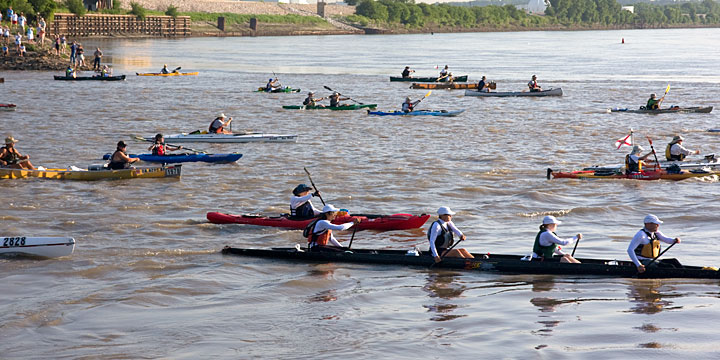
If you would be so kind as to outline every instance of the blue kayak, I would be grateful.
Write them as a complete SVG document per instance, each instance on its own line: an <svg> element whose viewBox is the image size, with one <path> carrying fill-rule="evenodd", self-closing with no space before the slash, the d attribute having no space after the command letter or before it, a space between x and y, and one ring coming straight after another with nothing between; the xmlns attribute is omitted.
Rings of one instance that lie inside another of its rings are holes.
<svg viewBox="0 0 720 360"><path fill-rule="evenodd" d="M464 112L466 110L456 110L452 111L444 110L418 110L409 112L395 111L391 112L373 111L368 111L368 115L389 116L451 116L456 116Z"/></svg>
<svg viewBox="0 0 720 360"><path fill-rule="evenodd" d="M225 154L203 154L199 153L197 154L172 154L161 156L149 154L130 154L129 157L136 157L146 162L163 163L169 164L170 163L195 162L222 163L228 163L238 161L243 155L239 153ZM108 153L103 156L103 160L108 160L112 154Z"/></svg>

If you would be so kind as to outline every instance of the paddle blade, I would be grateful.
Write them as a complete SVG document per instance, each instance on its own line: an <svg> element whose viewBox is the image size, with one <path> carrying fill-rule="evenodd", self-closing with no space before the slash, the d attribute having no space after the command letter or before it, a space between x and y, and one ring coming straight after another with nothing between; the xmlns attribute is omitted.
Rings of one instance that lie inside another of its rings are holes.
<svg viewBox="0 0 720 360"><path fill-rule="evenodd" d="M433 90L431 90L427 92L424 97L425 98L431 95L432 91Z"/></svg>
<svg viewBox="0 0 720 360"><path fill-rule="evenodd" d="M174 69L173 72L177 71L181 69L181 67L178 67Z"/></svg>
<svg viewBox="0 0 720 360"><path fill-rule="evenodd" d="M665 94L667 94L669 92L670 88L670 84L669 83L666 89Z"/></svg>
<svg viewBox="0 0 720 360"><path fill-rule="evenodd" d="M323 86L324 88L330 91L334 91L329 87L327 86Z"/></svg>

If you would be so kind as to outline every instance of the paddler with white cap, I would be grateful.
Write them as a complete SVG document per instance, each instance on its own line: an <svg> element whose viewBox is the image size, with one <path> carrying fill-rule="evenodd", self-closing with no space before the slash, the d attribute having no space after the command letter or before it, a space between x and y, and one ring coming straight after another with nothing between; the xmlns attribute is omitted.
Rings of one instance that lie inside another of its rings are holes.
<svg viewBox="0 0 720 360"><path fill-rule="evenodd" d="M305 229L304 234L307 238L310 251L333 252L345 251L346 250L337 240L332 233L333 230L342 231L350 229L354 225L358 224L362 221L357 217L351 222L338 225L331 223L337 216L339 209L330 204L326 204L322 209L322 213L317 220L310 223Z"/></svg>
<svg viewBox="0 0 720 360"><path fill-rule="evenodd" d="M208 130L208 133L215 134L232 134L232 132L225 129L225 127L229 125L233 119L231 117L226 121L224 120L226 117L224 113L220 113L211 123Z"/></svg>
<svg viewBox="0 0 720 360"><path fill-rule="evenodd" d="M457 214L447 206L442 206L437 211L439 219L431 224L427 234L430 245L429 251L437 264L444 257L475 258L464 248L458 249L450 249L455 243L453 234L457 235L462 242L467 237L458 229L452 221L452 216Z"/></svg>
<svg viewBox="0 0 720 360"><path fill-rule="evenodd" d="M682 239L668 237L658 230L659 225L663 223L656 215L648 214L644 219L644 227L637 232L629 244L627 252L633 262L636 266L639 273L645 272L645 266L659 256L660 252L660 241L664 242L668 244L680 243Z"/></svg>
<svg viewBox="0 0 720 360"><path fill-rule="evenodd" d="M555 232L558 225L562 223L552 215L545 216L540 226L540 230L536 236L533 247L533 251L532 255L533 261L540 260L538 261L548 260L552 258L554 254L561 255L560 262L571 263L581 263L569 254L564 253L558 245L568 245L575 241L582 239L582 234L578 233L574 238L564 239L559 238Z"/></svg>

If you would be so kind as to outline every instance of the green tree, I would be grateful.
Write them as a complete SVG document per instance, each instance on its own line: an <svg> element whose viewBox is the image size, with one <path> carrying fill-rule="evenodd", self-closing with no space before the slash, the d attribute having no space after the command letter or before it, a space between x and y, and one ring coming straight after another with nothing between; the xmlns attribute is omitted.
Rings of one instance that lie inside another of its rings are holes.
<svg viewBox="0 0 720 360"><path fill-rule="evenodd" d="M69 10L69 11L78 16L82 16L86 14L86 10L85 8L82 0L65 0L65 5Z"/></svg>
<svg viewBox="0 0 720 360"><path fill-rule="evenodd" d="M140 19L145 19L146 17L147 10L141 5L140 4L135 2L130 2L131 9L129 13L135 15Z"/></svg>
<svg viewBox="0 0 720 360"><path fill-rule="evenodd" d="M169 5L166 11L165 10L165 15L175 17L173 18L177 18L179 14L177 7L173 6L174 5Z"/></svg>

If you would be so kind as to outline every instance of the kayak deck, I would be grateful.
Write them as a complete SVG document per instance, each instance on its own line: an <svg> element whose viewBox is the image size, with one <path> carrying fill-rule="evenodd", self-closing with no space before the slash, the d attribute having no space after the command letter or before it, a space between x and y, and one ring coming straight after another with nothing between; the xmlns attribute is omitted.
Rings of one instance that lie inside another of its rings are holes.
<svg viewBox="0 0 720 360"><path fill-rule="evenodd" d="M349 105L345 105L333 107L327 106L317 106L295 105L285 105L281 107L284 109L295 109L316 110L332 110L336 111L341 110L356 110L360 109L367 108L373 109L377 107L377 104L353 104Z"/></svg>
<svg viewBox="0 0 720 360"><path fill-rule="evenodd" d="M73 253L75 246L75 239L68 237L38 237L13 236L9 237L0 237L0 254L5 255L30 255L50 258L66 256Z"/></svg>
<svg viewBox="0 0 720 360"><path fill-rule="evenodd" d="M241 158L243 154L237 153L233 153L231 154L170 154L159 156L161 155L145 154L130 154L129 157L138 158L142 161L147 162L169 164L173 163L196 162L219 163L228 163L235 162ZM103 156L102 160L108 160L112 154L108 153Z"/></svg>
<svg viewBox="0 0 720 360"><path fill-rule="evenodd" d="M546 90L538 91L529 91L507 92L482 92L475 90L465 90L465 96L486 97L535 97L558 96L562 96L563 94L562 88L555 88Z"/></svg>
<svg viewBox="0 0 720 360"><path fill-rule="evenodd" d="M398 111L388 112L376 111L372 111L368 110L368 115L387 116L444 116L449 117L458 116L466 110L462 109L463 110L419 110L408 112Z"/></svg>
<svg viewBox="0 0 720 360"><path fill-rule="evenodd" d="M631 113L654 114L684 113L710 113L713 109L713 105L708 107L690 107L684 108L678 107L662 109L651 110L642 108L634 110L626 108L616 108L610 109L610 113Z"/></svg>
<svg viewBox="0 0 720 360"><path fill-rule="evenodd" d="M419 82L417 83L423 82L427 83L444 82L467 82L468 78L468 75L463 75L461 76L453 76L451 80L449 77L447 77L440 79L440 76L432 77L410 77L406 78L400 77L395 77L391 76L390 79L391 82Z"/></svg>
<svg viewBox="0 0 720 360"><path fill-rule="evenodd" d="M702 169L684 170L677 172L669 172L666 170L658 170L634 172L626 175L621 169L603 169L579 170L568 172L556 172L548 167L546 175L547 179L556 178L591 179L624 179L647 180L672 180L677 181L691 178L700 177L711 176L720 174L719 172L711 171L707 171Z"/></svg>
<svg viewBox="0 0 720 360"><path fill-rule="evenodd" d="M136 73L137 76L192 76L197 75L200 73L198 72L188 72L184 73L176 72L166 73Z"/></svg>
<svg viewBox="0 0 720 360"><path fill-rule="evenodd" d="M418 216L410 214L377 215L363 214L355 214L350 216L339 216L332 222L335 224L341 224L353 221L356 217L362 220L357 226L357 230L404 230L422 227L431 215L423 214ZM220 224L232 224L230 223L288 228L295 229L304 229L313 219L295 220L288 218L287 214L274 217L270 217L258 215L238 215L215 212L208 212L206 216L211 223Z"/></svg>
<svg viewBox="0 0 720 360"><path fill-rule="evenodd" d="M59 76L55 75L54 78L55 80L78 81L89 81L87 80L96 81L121 81L126 79L126 75L112 76L106 76L108 77L101 76L79 77L73 77Z"/></svg>
<svg viewBox="0 0 720 360"><path fill-rule="evenodd" d="M0 179L38 178L60 180L82 180L86 181L112 179L151 178L159 178L174 177L179 178L181 175L181 164L159 167L140 167L128 169L114 170L105 169L91 170L82 169L78 170L58 169L33 170L0 168Z"/></svg>
<svg viewBox="0 0 720 360"><path fill-rule="evenodd" d="M183 133L179 134L174 134L165 136L165 140L169 143L191 142L210 143L237 143L260 142L297 142L298 135L282 134L250 133L222 134ZM145 137L144 139L148 141L153 141L154 137Z"/></svg>

